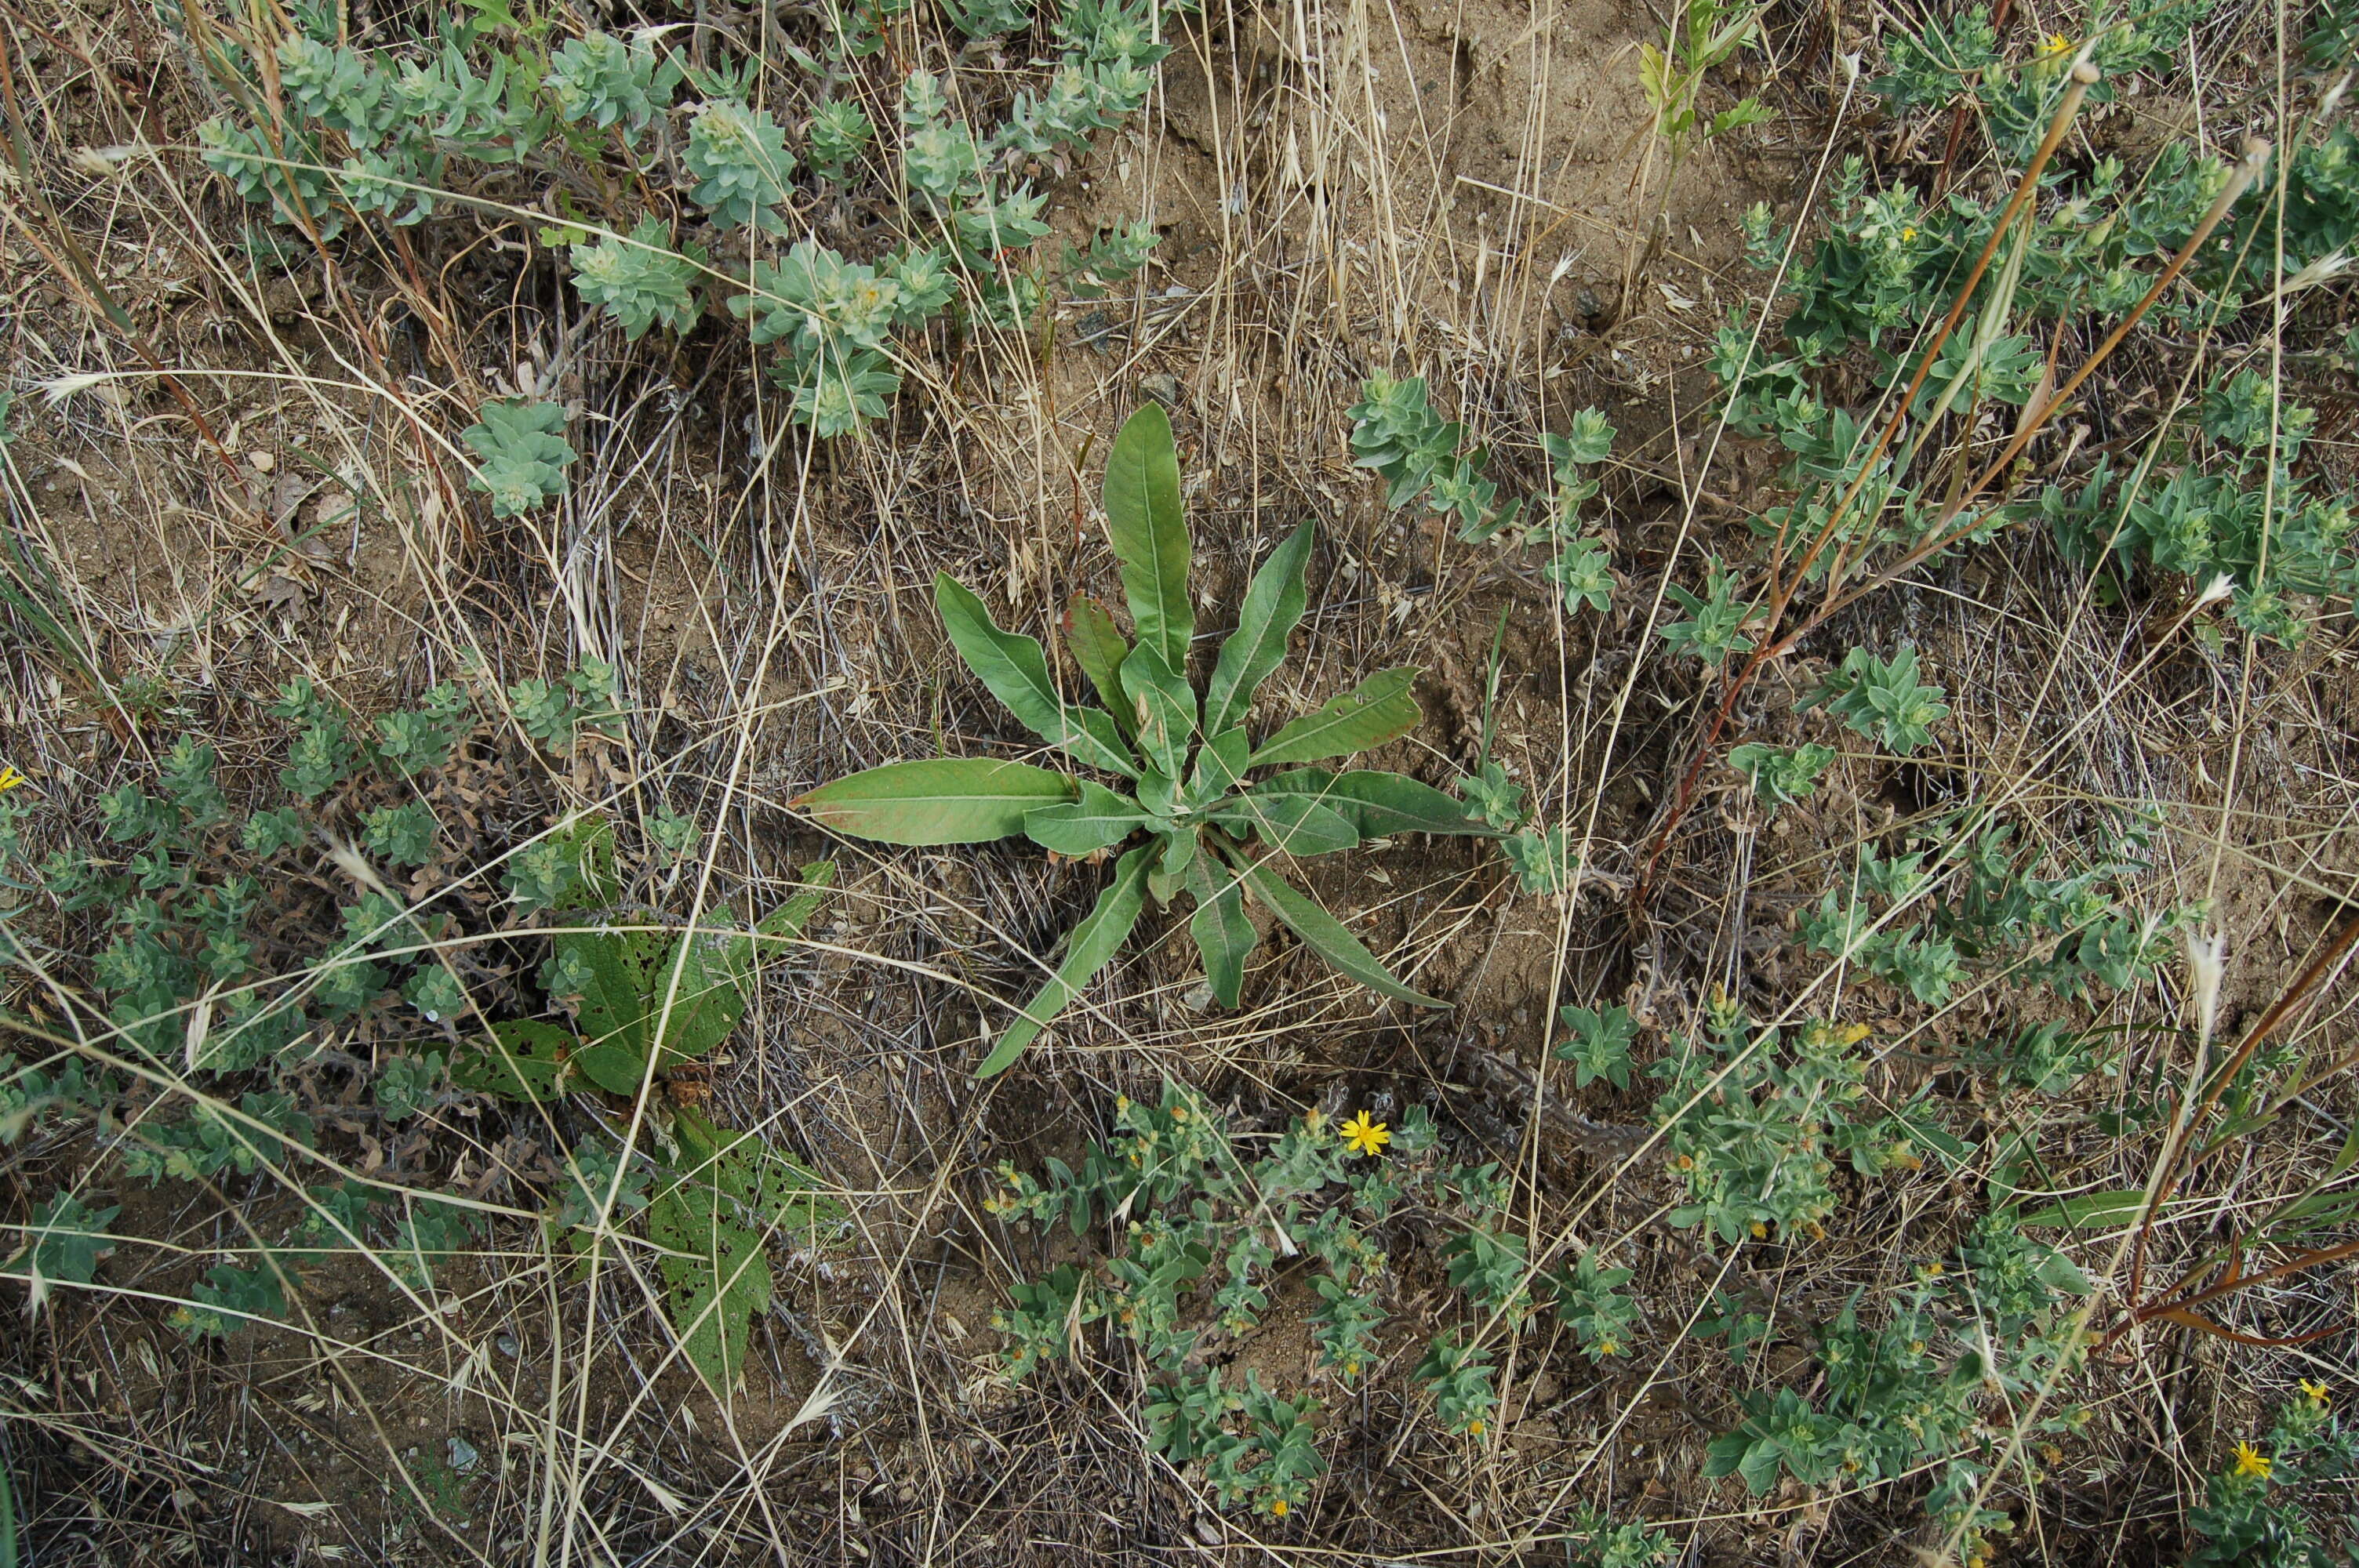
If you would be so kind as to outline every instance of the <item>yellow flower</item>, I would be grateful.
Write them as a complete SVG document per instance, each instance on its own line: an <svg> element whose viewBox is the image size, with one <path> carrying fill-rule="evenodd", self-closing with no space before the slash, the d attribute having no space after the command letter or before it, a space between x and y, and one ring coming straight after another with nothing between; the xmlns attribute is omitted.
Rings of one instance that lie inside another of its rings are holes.
<svg viewBox="0 0 2359 1568"><path fill-rule="evenodd" d="M12 765L0 767L0 795L12 790L28 782L26 776Z"/></svg>
<svg viewBox="0 0 2359 1568"><path fill-rule="evenodd" d="M2273 1463L2271 1459L2261 1454L2248 1442L2239 1442L2234 1450L2234 1474L2238 1476L2250 1476L2266 1478L2270 1475Z"/></svg>
<svg viewBox="0 0 2359 1568"><path fill-rule="evenodd" d="M1904 225L1901 231L1901 237L1904 242L1913 241L1917 234L1917 230L1912 226Z"/></svg>
<svg viewBox="0 0 2359 1568"><path fill-rule="evenodd" d="M1485 1422L1479 1418L1469 1422L1466 1429L1469 1435L1481 1437L1485 1429Z"/></svg>
<svg viewBox="0 0 2359 1568"><path fill-rule="evenodd" d="M2327 1404L2330 1395L2328 1387L2324 1383L2303 1380L2299 1383L2299 1390L2312 1400L2321 1405Z"/></svg>
<svg viewBox="0 0 2359 1568"><path fill-rule="evenodd" d="M1349 1153L1372 1155L1380 1152L1392 1139L1386 1123L1372 1120L1367 1111L1362 1110L1344 1122L1340 1129L1341 1139Z"/></svg>
<svg viewBox="0 0 2359 1568"><path fill-rule="evenodd" d="M2069 39L2060 35L2051 34L2045 39L2044 53L2052 56L2068 51L2072 46Z"/></svg>
<svg viewBox="0 0 2359 1568"><path fill-rule="evenodd" d="M1270 1511L1274 1517L1283 1518L1289 1512L1289 1505L1284 1498L1273 1499L1270 1505Z"/></svg>
<svg viewBox="0 0 2359 1568"><path fill-rule="evenodd" d="M1765 1222L1756 1221L1750 1224L1750 1233L1756 1238L1766 1238L1768 1233Z"/></svg>

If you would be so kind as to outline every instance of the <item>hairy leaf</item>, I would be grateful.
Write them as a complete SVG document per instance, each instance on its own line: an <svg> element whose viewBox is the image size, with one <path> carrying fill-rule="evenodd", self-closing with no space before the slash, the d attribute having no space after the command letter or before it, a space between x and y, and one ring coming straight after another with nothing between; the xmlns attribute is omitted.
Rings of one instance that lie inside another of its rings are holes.
<svg viewBox="0 0 2359 1568"><path fill-rule="evenodd" d="M1133 929L1144 908L1146 877L1155 847L1144 844L1126 852L1117 862L1114 879L1101 894L1090 915L1074 930L1068 951L1050 979L1026 1006L1016 1022L1003 1034L977 1072L979 1077L989 1077L1011 1065L1047 1023L1053 1020L1080 992L1093 976L1113 959Z"/></svg>
<svg viewBox="0 0 2359 1568"><path fill-rule="evenodd" d="M1237 629L1223 643L1207 689L1203 727L1207 734L1219 734L1245 719L1256 689L1283 660L1289 634L1301 619L1306 604L1304 575L1315 525L1307 520L1271 556L1253 578L1241 609Z"/></svg>
<svg viewBox="0 0 2359 1568"><path fill-rule="evenodd" d="M1168 418L1160 406L1148 402L1126 421L1110 450L1103 493L1112 541L1140 646L1157 650L1169 668L1184 672L1193 629L1193 611L1187 589L1190 548L1180 496L1177 453Z"/></svg>
<svg viewBox="0 0 2359 1568"><path fill-rule="evenodd" d="M834 831L875 841L916 846L990 841L1021 833L1028 812L1074 798L1074 784L1063 775L1024 763L984 759L944 758L887 764L855 773L810 792L792 803Z"/></svg>
<svg viewBox="0 0 2359 1568"><path fill-rule="evenodd" d="M1309 762L1353 753L1396 738L1414 728L1423 715L1410 694L1419 671L1405 665L1379 672L1314 712L1287 724L1253 753L1252 767Z"/></svg>
<svg viewBox="0 0 2359 1568"><path fill-rule="evenodd" d="M1206 806L1241 786L1250 753L1250 743L1242 727L1234 727L1212 734L1197 752L1186 791L1192 806Z"/></svg>

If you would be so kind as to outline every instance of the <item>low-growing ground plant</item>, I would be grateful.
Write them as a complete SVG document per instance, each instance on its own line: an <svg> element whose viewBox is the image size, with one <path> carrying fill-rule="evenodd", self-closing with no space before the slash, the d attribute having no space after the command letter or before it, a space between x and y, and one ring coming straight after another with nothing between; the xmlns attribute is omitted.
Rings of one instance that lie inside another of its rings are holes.
<svg viewBox="0 0 2359 1568"><path fill-rule="evenodd" d="M543 248L567 256L575 292L635 341L654 328L684 339L714 309L745 319L798 422L827 439L879 417L900 385L908 344L946 315L981 325L1027 326L1059 285L1102 292L1146 265L1157 236L1136 223L1060 260L1031 255L1049 231L1032 178L1142 108L1165 53L1158 0L1071 0L1038 28L1047 76L1015 92L997 124L983 131L953 111L955 82L925 69L902 73L898 121L885 133L840 92L848 65L883 48L882 27L905 7L832 7L784 50L799 79L787 81L755 59L705 58L704 39L683 54L668 27L616 34L592 27L553 44L552 17L522 22L501 7L408 16L375 47L359 47L332 5L294 6L283 32L191 3L165 8L210 78L226 110L198 128L206 165L309 246L330 248L364 223L399 232L477 210L543 209L546 191L567 219L537 231ZM475 481L505 517L558 492L570 454L557 405L492 406L466 438L487 460ZM846 186L884 189L906 210L900 243L856 260L807 234L777 256L767 242L798 230L814 197L842 198ZM1006 0L960 17L979 37L1035 28L1030 0ZM592 189L601 198L594 215L573 198Z"/></svg>
<svg viewBox="0 0 2359 1568"><path fill-rule="evenodd" d="M437 1267L483 1247L487 1206L421 1184L307 1174L331 1124L368 1132L394 1166L426 1159L434 1122L481 1095L537 1105L545 1122L575 1090L648 1102L647 1141L621 1145L586 1112L548 1217L564 1245L609 1248L616 1214L642 1223L687 1359L720 1391L742 1370L748 1324L770 1296L764 1238L779 1229L810 1231L839 1212L790 1155L649 1094L658 1081L716 1049L744 1017L763 945L791 941L822 899L833 868L805 867L805 890L748 932L719 903L691 931L620 923L614 827L603 816L581 816L501 856L507 914L501 920L453 864L451 775L483 729L470 688L453 681L432 687L419 705L363 722L308 680L296 680L271 710L287 727L283 767L251 805L234 802L211 746L184 736L147 781L126 778L77 822L17 795L0 796L0 849L26 899L0 915L0 942L12 967L60 987L89 981L96 1006L46 1032L48 1056L0 1058L0 1143L84 1120L100 1134L103 1161L41 1205L8 1270L31 1280L37 1300L92 1281L120 1206L91 1203L93 1181L235 1184L260 1214L281 1187L299 1217L209 1268L173 1317L184 1334L215 1337L286 1317L306 1271L340 1255L365 1254L396 1288L430 1294ZM592 663L548 681L515 682L505 696L533 740L562 754L616 723L613 672ZM486 1016L514 1003L499 977L501 950L544 941L553 949L541 979L571 1024ZM349 881L352 902L323 904L315 861ZM341 930L316 949L289 945L288 932ZM536 938L531 920L583 922Z"/></svg>
<svg viewBox="0 0 2359 1568"><path fill-rule="evenodd" d="M1000 630L979 598L945 574L936 578L936 601L952 644L977 676L1030 730L1080 762L1130 785L1127 792L1019 762L954 758L890 763L821 786L795 803L827 827L872 841L917 846L984 842L1022 835L1058 854L1095 857L1143 834L1148 841L1127 850L1050 978L1002 1033L977 1073L1002 1072L1118 953L1152 897L1159 905L1184 892L1196 906L1189 925L1216 1000L1234 1007L1259 935L1245 910L1250 896L1338 971L1391 999L1423 1005L1445 1005L1403 983L1340 921L1284 880L1278 866L1401 832L1491 837L1497 831L1450 795L1397 773L1310 767L1399 738L1420 721L1411 666L1389 669L1254 742L1246 727L1254 694L1285 660L1288 640L1303 615L1313 524L1301 524L1258 569L1200 695L1189 676L1196 612L1187 587L1191 556L1172 433L1163 410L1150 404L1128 418L1109 453L1103 502L1136 640L1125 639L1103 604L1077 594L1065 617L1067 648L1106 706L1068 701L1035 639Z"/></svg>
<svg viewBox="0 0 2359 1568"><path fill-rule="evenodd" d="M1150 1372L1139 1406L1149 1448L1202 1482L1220 1508L1251 1508L1279 1518L1303 1508L1328 1465L1321 1447L1321 1402L1313 1394L1268 1389L1245 1359L1247 1346L1283 1289L1305 1290L1318 1303L1306 1318L1320 1380L1358 1390L1402 1336L1389 1307L1388 1236L1412 1224L1441 1233L1448 1280L1468 1313L1467 1327L1433 1336L1413 1369L1412 1386L1445 1433L1480 1439L1497 1408L1497 1353L1482 1340L1486 1328L1515 1332L1549 1302L1593 1362L1625 1353L1638 1309L1624 1290L1633 1275L1584 1250L1556 1273L1536 1273L1525 1237L1506 1223L1510 1181L1495 1163L1451 1165L1431 1112L1411 1106L1396 1128L1363 1110L1339 1123L1317 1109L1293 1118L1256 1159L1240 1148L1248 1141L1198 1093L1167 1080L1156 1105L1118 1098L1111 1137L1093 1142L1078 1169L1051 1158L1042 1180L1003 1161L987 1209L1021 1227L1065 1221L1075 1237L1104 1242L1103 1260L1058 1265L1040 1279L1016 1283L993 1325L1006 1338L1004 1369L1019 1382L1080 1351L1082 1332L1098 1326L1136 1346ZM1660 1541L1641 1530L1621 1541L1622 1562L1647 1563Z"/></svg>

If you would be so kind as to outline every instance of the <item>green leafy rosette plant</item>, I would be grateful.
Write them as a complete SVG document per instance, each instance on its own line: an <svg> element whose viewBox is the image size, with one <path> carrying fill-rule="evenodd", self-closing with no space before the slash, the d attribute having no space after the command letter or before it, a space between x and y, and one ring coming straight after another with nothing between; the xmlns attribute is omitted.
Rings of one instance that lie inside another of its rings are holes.
<svg viewBox="0 0 2359 1568"><path fill-rule="evenodd" d="M1111 450L1103 495L1136 639L1125 640L1104 605L1077 594L1067 611L1066 644L1105 705L1074 704L1060 693L1038 641L999 629L978 597L945 574L936 578L936 601L953 645L984 684L1033 731L1089 767L1124 781L1122 788L1016 762L950 757L885 764L828 784L796 802L824 826L862 839L913 846L984 842L1021 835L1059 854L1091 856L1147 836L1116 860L1113 880L1072 935L1064 957L977 1070L984 1077L1003 1071L1117 954L1152 897L1160 904L1184 892L1196 906L1190 923L1214 997L1234 1007L1258 935L1245 908L1248 893L1340 972L1389 998L1429 1006L1446 1005L1403 984L1337 919L1288 882L1251 843L1286 859L1328 854L1400 831L1495 837L1497 831L1446 794L1394 772L1313 768L1397 738L1419 723L1412 666L1388 669L1254 743L1245 724L1254 693L1284 659L1288 638L1303 615L1313 524L1302 524L1256 572L1200 697L1186 676L1195 622L1188 584L1191 548L1181 504L1177 453L1164 412L1149 405L1129 418Z"/></svg>

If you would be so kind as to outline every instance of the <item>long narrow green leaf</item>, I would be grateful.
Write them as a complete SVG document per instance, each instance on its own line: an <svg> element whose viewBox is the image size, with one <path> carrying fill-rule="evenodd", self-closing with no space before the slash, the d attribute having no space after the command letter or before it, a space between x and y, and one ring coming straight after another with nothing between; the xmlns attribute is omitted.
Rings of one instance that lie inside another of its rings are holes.
<svg viewBox="0 0 2359 1568"><path fill-rule="evenodd" d="M1189 888L1198 905L1190 921L1190 932L1203 959L1208 982L1217 1000L1225 1008L1238 1006L1245 965L1259 942L1258 935L1246 913L1240 883L1235 875L1208 854L1200 854L1190 869Z"/></svg>
<svg viewBox="0 0 2359 1568"><path fill-rule="evenodd" d="M1245 597L1236 630L1224 641L1207 689L1203 729L1207 735L1218 735L1245 719L1256 689L1283 660L1289 635L1303 615L1307 599L1303 578L1313 538L1314 524L1307 520L1274 552L1256 573Z"/></svg>
<svg viewBox="0 0 2359 1568"><path fill-rule="evenodd" d="M1020 834L1029 811L1074 798L1075 786L1065 775L1023 763L983 759L944 758L892 763L855 773L808 793L791 803L824 826L858 838L911 846L984 842Z"/></svg>
<svg viewBox="0 0 2359 1568"><path fill-rule="evenodd" d="M1117 628L1110 611L1090 595L1076 593L1070 599L1063 623L1067 647L1126 737L1135 734L1135 727L1118 674L1131 646Z"/></svg>
<svg viewBox="0 0 2359 1568"><path fill-rule="evenodd" d="M1177 453L1168 418L1159 406L1150 403L1138 409L1124 426L1110 450L1103 492L1112 541L1140 646L1156 648L1170 670L1185 672L1193 627L1193 612L1187 588L1191 549L1181 503Z"/></svg>
<svg viewBox="0 0 2359 1568"><path fill-rule="evenodd" d="M1147 843L1127 852L1117 860L1114 880L1102 892L1092 912L1074 931L1066 955L1051 978L1032 999L977 1070L978 1077L990 1077L1010 1066L1043 1028L1069 1005L1093 976L1115 957L1140 916L1145 903L1145 882L1155 846Z"/></svg>
<svg viewBox="0 0 2359 1568"><path fill-rule="evenodd" d="M1308 793L1263 794L1256 791L1237 797L1214 815L1215 821L1234 830L1250 827L1267 847L1299 857L1314 856L1355 848L1363 836L1348 816Z"/></svg>
<svg viewBox="0 0 2359 1568"><path fill-rule="evenodd" d="M1138 775L1111 716L1094 708L1065 702L1051 678L1041 645L1035 639L999 629L981 599L946 573L938 573L935 587L938 609L951 641L967 665L1027 729L1088 764L1134 779Z"/></svg>
<svg viewBox="0 0 2359 1568"><path fill-rule="evenodd" d="M1310 767L1276 774L1253 785L1243 797L1247 801L1304 795L1349 818L1364 838L1405 832L1498 838L1498 831L1469 812L1462 803L1439 790L1400 774L1376 770L1355 770L1339 774Z"/></svg>
<svg viewBox="0 0 2359 1568"><path fill-rule="evenodd" d="M1403 984L1343 924L1266 867L1237 857L1234 861L1247 890L1337 971L1386 996L1423 1006L1448 1007L1450 1003L1417 991Z"/></svg>
<svg viewBox="0 0 2359 1568"><path fill-rule="evenodd" d="M1419 670L1406 666L1382 671L1364 679L1353 690L1333 699L1316 711L1284 726L1251 756L1252 767L1303 763L1353 753L1408 733L1423 717L1410 693Z"/></svg>

